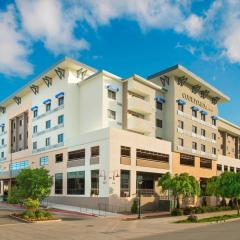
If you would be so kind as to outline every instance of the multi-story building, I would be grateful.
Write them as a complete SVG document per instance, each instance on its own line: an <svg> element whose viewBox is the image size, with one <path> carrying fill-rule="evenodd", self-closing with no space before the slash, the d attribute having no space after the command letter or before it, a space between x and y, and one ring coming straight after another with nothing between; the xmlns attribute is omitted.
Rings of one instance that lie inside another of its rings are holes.
<svg viewBox="0 0 240 240"><path fill-rule="evenodd" d="M202 182L211 177L216 175L220 164L238 169L237 165L230 164L229 158L235 163L238 156L238 137L240 132L238 127L218 117L218 104L228 101L228 97L183 67L178 65L150 76L148 80L136 75L123 79L104 70L99 71L69 58L65 58L8 98L0 103L0 164L1 194L7 194L9 188L10 180L14 185L14 179L21 169L28 168L44 167L48 169L53 177L54 183L49 201L58 203L88 207L98 207L102 204L116 208L123 207L129 208L131 201L139 190L143 196L149 196L144 200L154 203L155 197L160 195L160 191L157 185L159 176L165 172L177 173L186 172L194 176Z"/></svg>

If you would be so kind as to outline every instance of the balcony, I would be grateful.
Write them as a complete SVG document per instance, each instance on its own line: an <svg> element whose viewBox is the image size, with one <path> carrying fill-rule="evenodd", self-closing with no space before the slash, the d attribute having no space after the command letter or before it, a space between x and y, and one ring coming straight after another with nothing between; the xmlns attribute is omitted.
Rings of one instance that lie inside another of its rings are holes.
<svg viewBox="0 0 240 240"><path fill-rule="evenodd" d="M74 159L68 160L67 164L67 168L75 167L80 166L84 166L85 164L85 158L80 158L82 159L78 158L80 159Z"/></svg>
<svg viewBox="0 0 240 240"><path fill-rule="evenodd" d="M137 112L144 114L151 114L153 112L153 108L150 103L144 100L137 97L136 97L129 95L128 100L128 109L132 111Z"/></svg>
<svg viewBox="0 0 240 240"><path fill-rule="evenodd" d="M131 158L128 156L121 156L120 159L120 164L127 165L131 165Z"/></svg>
<svg viewBox="0 0 240 240"><path fill-rule="evenodd" d="M130 114L128 114L128 127L126 127L130 130L146 134L151 133L154 129L154 128L149 120L147 120L140 118L134 116Z"/></svg>
<svg viewBox="0 0 240 240"><path fill-rule="evenodd" d="M162 169L169 170L170 167L168 162L158 161L146 159L138 158L136 160L136 165L142 167L146 167L153 168Z"/></svg>

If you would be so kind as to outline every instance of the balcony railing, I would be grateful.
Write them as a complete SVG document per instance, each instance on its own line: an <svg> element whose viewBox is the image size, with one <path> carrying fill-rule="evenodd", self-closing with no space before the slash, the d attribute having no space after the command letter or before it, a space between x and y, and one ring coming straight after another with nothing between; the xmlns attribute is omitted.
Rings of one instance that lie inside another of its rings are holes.
<svg viewBox="0 0 240 240"><path fill-rule="evenodd" d="M33 121L33 122L41 118L51 114L58 111L62 109L64 109L64 105L60 105L62 106L58 106L58 107L44 113L40 115L39 115L31 120Z"/></svg>
<svg viewBox="0 0 240 240"><path fill-rule="evenodd" d="M64 145L63 141L62 143L60 143L52 145L37 149L33 149L32 152L32 153L36 153L52 149L64 146Z"/></svg>
<svg viewBox="0 0 240 240"><path fill-rule="evenodd" d="M68 160L67 165L68 168L80 166L84 166L85 164L85 158L80 158L78 159L74 159Z"/></svg>
<svg viewBox="0 0 240 240"><path fill-rule="evenodd" d="M36 133L33 133L32 138L42 135L46 133L49 133L50 132L64 127L64 124L59 124L53 127Z"/></svg>

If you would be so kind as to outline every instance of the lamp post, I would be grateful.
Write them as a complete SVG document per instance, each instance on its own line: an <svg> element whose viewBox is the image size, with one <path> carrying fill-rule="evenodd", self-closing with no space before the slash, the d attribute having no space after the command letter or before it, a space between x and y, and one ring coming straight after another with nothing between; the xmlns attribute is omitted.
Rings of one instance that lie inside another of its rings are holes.
<svg viewBox="0 0 240 240"><path fill-rule="evenodd" d="M141 197L140 186L141 186L143 182L143 178L142 176L138 176L137 178L138 190L137 194L138 196L138 219L141 219Z"/></svg>

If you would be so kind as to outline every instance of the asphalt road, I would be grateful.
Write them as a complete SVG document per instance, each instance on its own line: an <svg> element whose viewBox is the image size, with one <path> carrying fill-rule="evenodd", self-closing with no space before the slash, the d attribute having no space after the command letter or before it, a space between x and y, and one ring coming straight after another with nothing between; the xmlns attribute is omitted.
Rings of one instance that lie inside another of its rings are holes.
<svg viewBox="0 0 240 240"><path fill-rule="evenodd" d="M179 231L158 234L147 237L148 240L157 240L161 239L168 240L240 240L240 221L233 221L235 222L230 222L218 224L209 224L209 225L196 228ZM146 239L146 237L140 237L136 238L135 239L141 240Z"/></svg>

